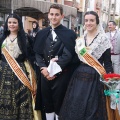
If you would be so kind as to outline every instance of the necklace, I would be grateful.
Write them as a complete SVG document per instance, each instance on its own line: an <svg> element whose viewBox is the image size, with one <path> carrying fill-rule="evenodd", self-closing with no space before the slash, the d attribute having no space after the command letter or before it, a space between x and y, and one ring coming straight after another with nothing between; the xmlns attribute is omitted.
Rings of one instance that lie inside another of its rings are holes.
<svg viewBox="0 0 120 120"><path fill-rule="evenodd" d="M9 40L12 42L14 42L17 37L16 37L12 39L11 39L9 35Z"/></svg>
<svg viewBox="0 0 120 120"><path fill-rule="evenodd" d="M86 46L90 46L92 44L99 34L96 35L96 36L92 38L91 36L92 39L89 39L87 35L85 38L85 42Z"/></svg>

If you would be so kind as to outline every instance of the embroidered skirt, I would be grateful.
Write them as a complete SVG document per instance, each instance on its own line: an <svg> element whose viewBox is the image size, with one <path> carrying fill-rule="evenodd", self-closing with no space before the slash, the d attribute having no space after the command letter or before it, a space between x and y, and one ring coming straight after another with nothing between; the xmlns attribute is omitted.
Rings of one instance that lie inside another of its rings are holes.
<svg viewBox="0 0 120 120"><path fill-rule="evenodd" d="M106 98L104 94L104 86L99 80L99 75L96 71L96 70L89 66L85 64L81 64L76 70L73 75L71 79L70 83L68 87L64 101L61 109L60 114L59 120L108 120L107 116L106 105Z"/></svg>
<svg viewBox="0 0 120 120"><path fill-rule="evenodd" d="M31 94L28 88L23 85L13 72L9 66L6 62L0 61L0 120L33 120L32 102ZM23 63L19 63L22 69L26 72L25 67Z"/></svg>

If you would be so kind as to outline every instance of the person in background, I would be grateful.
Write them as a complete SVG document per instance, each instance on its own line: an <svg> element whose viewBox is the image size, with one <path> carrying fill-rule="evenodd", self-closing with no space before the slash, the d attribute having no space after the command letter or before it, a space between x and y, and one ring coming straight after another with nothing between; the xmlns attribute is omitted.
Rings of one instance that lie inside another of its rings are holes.
<svg viewBox="0 0 120 120"><path fill-rule="evenodd" d="M33 62L33 64L32 64L35 71L38 77L39 75L38 69L39 71L39 69L35 59L35 54L33 50L33 48L35 42L35 38L37 34L40 30L39 25L37 21L33 21L32 24L33 31L32 29L30 33L28 29L28 38L30 39L28 39L31 44L30 44L32 47L32 52L31 50L32 55L31 53L31 59Z"/></svg>
<svg viewBox="0 0 120 120"><path fill-rule="evenodd" d="M31 91L35 96L36 92L36 87L31 85L29 82L28 75L28 71L27 73L26 68L24 62L29 59L28 53L27 46L26 36L24 31L22 22L21 18L17 15L13 13L8 16L6 21L5 24L4 29L3 36L0 40L0 85L0 120L33 120L33 113L32 102L32 98ZM21 79L23 78L19 76L26 76L25 79ZM15 68L19 68L20 69L15 69ZM19 71L23 71L22 73Z"/></svg>
<svg viewBox="0 0 120 120"><path fill-rule="evenodd" d="M76 44L75 49L78 56L81 62L81 63L78 67L74 72L73 74L64 99L63 104L61 108L59 116L59 120L108 120L106 105L106 97L104 94L104 86L100 80L100 74L98 73L105 73L104 69L99 68L98 70L96 67L96 61L98 62L100 66L104 65L104 67L107 73L113 72L111 58L110 50L111 44L106 35L102 29L99 22L99 18L97 13L93 11L89 11L85 13L84 17L85 29L84 36L82 36L76 40Z"/></svg>
<svg viewBox="0 0 120 120"><path fill-rule="evenodd" d="M114 73L120 74L120 31L116 29L116 23L113 21L109 21L108 26L109 30L110 31L106 33L106 34L111 42L112 46L111 51L111 58L114 71Z"/></svg>
<svg viewBox="0 0 120 120"><path fill-rule="evenodd" d="M32 27L33 29L30 34L30 35L33 39L34 42L35 37L40 30L39 25L37 21L33 21L32 23Z"/></svg>
<svg viewBox="0 0 120 120"><path fill-rule="evenodd" d="M63 9L61 6L61 5L56 4L52 4L49 9L48 18L50 20L50 24L51 26L39 31L36 37L34 46L34 50L36 54L36 60L39 67L39 69L41 73L41 86L36 87L41 90L42 95L42 99L46 115L46 119L49 120L54 120L54 119L58 120L59 113L64 97L70 78L74 70L77 66L77 56L75 53L75 48L74 50L75 44L76 35L74 31L69 29L65 27L61 24L61 20L62 20L64 16L63 13ZM39 106L37 102L36 106ZM41 99L39 98L38 100L40 101Z"/></svg>
<svg viewBox="0 0 120 120"><path fill-rule="evenodd" d="M2 37L4 29L4 25L3 23L0 27L0 39Z"/></svg>

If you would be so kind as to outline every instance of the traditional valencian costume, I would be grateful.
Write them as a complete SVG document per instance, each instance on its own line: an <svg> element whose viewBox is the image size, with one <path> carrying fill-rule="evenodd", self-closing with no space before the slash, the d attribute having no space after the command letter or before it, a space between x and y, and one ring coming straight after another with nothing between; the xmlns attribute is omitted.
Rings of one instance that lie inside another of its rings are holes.
<svg viewBox="0 0 120 120"><path fill-rule="evenodd" d="M101 29L99 29L97 34L91 44L87 45L86 41L86 37L87 33L84 34L84 37L78 38L76 41L76 46L75 48L79 58L82 62L78 67L74 73L71 79L61 110L59 119L62 120L108 120L106 105L106 98L103 91L104 91L104 86L100 81L100 75L98 74L103 74L111 72L113 72L111 60L110 49L111 45L104 32L101 31ZM104 65L105 70L103 69L101 65Z"/></svg>
<svg viewBox="0 0 120 120"><path fill-rule="evenodd" d="M33 69L31 65L30 66L30 62L19 57L20 54L22 53L17 43L17 38L11 43L8 37L4 40L4 41L2 45L1 52L2 52L0 64L1 69L0 71L1 83L0 81L1 89L1 97L0 95L1 102L0 104L1 108L0 119L5 120L9 119L10 120L14 120L18 119L21 120L26 119L33 120L34 117L34 120L39 120L41 119L41 115L40 111L38 111L34 110L35 100L34 95L34 91L36 87L36 77ZM29 72L29 77L27 76L28 74ZM19 60L16 59L19 58ZM3 71L3 75L2 73Z"/></svg>
<svg viewBox="0 0 120 120"><path fill-rule="evenodd" d="M41 120L41 116L38 117L38 112L34 110L34 105L36 86L35 75L31 65L30 65L28 61L30 61L28 54L28 48L29 44L27 40L27 36L25 36L25 33L23 29L22 22L21 18L17 15L13 13L9 15L5 23L3 36L2 37L0 40L0 120L34 120ZM13 39L12 39L9 37L13 35L17 37ZM18 26L14 27L16 26L13 24L17 24L17 22L16 22L12 22L16 20L18 22ZM20 28L18 30L17 27L18 27ZM33 106L32 104L33 102Z"/></svg>
<svg viewBox="0 0 120 120"><path fill-rule="evenodd" d="M19 46L18 45L18 41L17 37L14 41L11 42L9 39L9 37L8 37L2 42L1 47L1 53L0 70L0 119L5 120L15 120L19 119L20 120L27 119L31 120L33 119L33 115L31 93L29 89L20 81L13 71L10 66L10 64L6 63L10 60L9 55L10 55L14 58L19 65L25 74L27 74L27 72L24 63L25 59L26 59L21 50ZM5 49L10 53L7 56ZM2 44L5 48L3 51ZM11 64L12 67L12 62ZM13 66L15 67L14 64Z"/></svg>
<svg viewBox="0 0 120 120"><path fill-rule="evenodd" d="M63 101L64 95L71 76L74 70L79 63L77 56L75 53L75 48L74 50L75 44L76 34L71 30L68 29L62 25L60 25L53 29L56 34L56 35L55 39L52 35L52 31L53 32L51 27L46 28L38 32L37 36L36 37L36 41L34 46L34 50L36 54L36 59L38 64L41 70L41 67L48 67L52 58L58 57L58 61L55 62L61 67L62 71L54 75L57 77L55 79L50 81L42 75L41 76L41 87L38 83L38 89L36 98L36 110L39 106L39 102L41 101L41 98L37 98L40 93L40 89L42 90L43 104L44 102L45 111L46 113L50 113L54 112L58 115L59 115L59 111L61 107L61 105Z"/></svg>

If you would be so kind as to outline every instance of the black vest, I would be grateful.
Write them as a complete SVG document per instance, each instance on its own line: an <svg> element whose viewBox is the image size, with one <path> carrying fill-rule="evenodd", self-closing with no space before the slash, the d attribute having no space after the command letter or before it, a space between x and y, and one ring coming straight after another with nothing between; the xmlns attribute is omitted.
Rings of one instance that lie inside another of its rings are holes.
<svg viewBox="0 0 120 120"><path fill-rule="evenodd" d="M53 41L52 34L50 33L47 38L44 48L43 57L46 64L47 65L49 65L50 60L53 58L55 58L55 56L59 56L58 57L62 55L62 50L63 52L64 45L60 39L56 36L55 41Z"/></svg>

